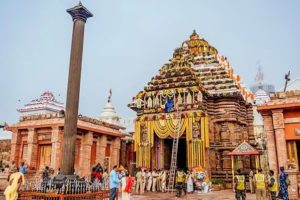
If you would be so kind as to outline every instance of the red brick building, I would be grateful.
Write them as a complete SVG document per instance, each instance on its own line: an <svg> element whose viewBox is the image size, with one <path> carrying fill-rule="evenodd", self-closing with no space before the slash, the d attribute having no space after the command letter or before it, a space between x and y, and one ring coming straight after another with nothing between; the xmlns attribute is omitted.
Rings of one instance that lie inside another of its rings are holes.
<svg viewBox="0 0 300 200"><path fill-rule="evenodd" d="M60 168L62 159L62 151L64 124L64 116L63 112L57 112L61 107L54 104L56 101L53 94L49 92L45 92L39 99L34 100L18 111L23 113L18 123L6 127L6 130L12 131L11 150L11 161L15 161L18 165L23 161L33 170L38 170L43 169L46 165L51 167L56 171ZM77 135L75 155L75 173L81 176L89 176L92 166L100 162L106 168L110 169L114 165L119 165L121 144L121 138L125 136L125 128L120 125L113 123L109 123L104 121L83 116L79 116L77 127Z"/></svg>
<svg viewBox="0 0 300 200"><path fill-rule="evenodd" d="M298 184L300 181L299 177L300 155L300 90L294 90L296 91L280 92L276 93L274 97L271 97L271 101L260 106L258 106L258 111L262 114L264 123L264 129L266 136L267 140L267 144L268 158L269 168L273 170L277 173L279 172L279 167L284 166L288 174L291 181L291 184L289 188L289 197L292 199L298 199Z"/></svg>

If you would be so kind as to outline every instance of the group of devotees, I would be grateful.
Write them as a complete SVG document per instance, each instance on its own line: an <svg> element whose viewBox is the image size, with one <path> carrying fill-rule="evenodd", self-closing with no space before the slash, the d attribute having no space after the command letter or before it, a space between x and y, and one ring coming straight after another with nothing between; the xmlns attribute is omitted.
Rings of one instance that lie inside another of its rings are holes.
<svg viewBox="0 0 300 200"><path fill-rule="evenodd" d="M285 200L289 200L288 193L288 186L290 185L290 181L288 177L288 174L284 171L284 167L280 167L280 173L279 177L276 177L274 171L272 170L269 171L268 178L263 174L262 169L258 169L258 173L254 174L255 173L251 170L249 174L249 178L250 192L252 193L256 193L256 200L264 200L269 199L273 200L280 199ZM234 187L236 200L246 200L246 180L245 175L240 171L242 170L238 168L237 173L234 177Z"/></svg>
<svg viewBox="0 0 300 200"><path fill-rule="evenodd" d="M115 200L120 187L122 194L122 200L130 200L130 194L134 188L136 194L144 194L144 192L167 192L167 188L168 180L169 179L167 170L157 170L143 169L139 168L136 173L135 177L131 177L128 173L124 168L118 168L115 165L110 173L109 178L110 196L110 200ZM192 176L193 176L189 170L186 174L182 169L178 169L176 173L175 180L176 196L178 197L183 194L192 193L194 190L194 184Z"/></svg>

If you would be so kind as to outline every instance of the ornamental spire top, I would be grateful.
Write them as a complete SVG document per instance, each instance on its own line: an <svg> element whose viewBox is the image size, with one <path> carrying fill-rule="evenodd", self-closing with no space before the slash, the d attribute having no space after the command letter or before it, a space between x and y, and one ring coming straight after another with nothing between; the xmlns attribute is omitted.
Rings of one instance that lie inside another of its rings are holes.
<svg viewBox="0 0 300 200"><path fill-rule="evenodd" d="M87 18L92 17L93 17L93 14L86 8L82 5L81 1L79 1L79 4L67 10L68 13L72 16L73 20L73 21L78 20L80 20L86 22Z"/></svg>

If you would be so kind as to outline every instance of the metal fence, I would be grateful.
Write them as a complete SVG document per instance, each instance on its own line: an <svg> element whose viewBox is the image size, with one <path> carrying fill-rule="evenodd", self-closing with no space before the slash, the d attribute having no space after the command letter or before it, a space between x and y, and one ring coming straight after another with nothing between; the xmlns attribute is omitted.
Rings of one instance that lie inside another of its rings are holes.
<svg viewBox="0 0 300 200"><path fill-rule="evenodd" d="M108 200L109 198L109 190L104 190L106 191L96 192L92 192L77 194L64 194L50 193L30 192L21 192L19 195L19 196L18 200Z"/></svg>
<svg viewBox="0 0 300 200"><path fill-rule="evenodd" d="M91 199L100 200L104 200L109 199L109 195L110 191L101 183L92 183L88 181L78 179L70 180L56 181L51 179L44 181L38 180L27 182L20 187L18 200L93 200Z"/></svg>

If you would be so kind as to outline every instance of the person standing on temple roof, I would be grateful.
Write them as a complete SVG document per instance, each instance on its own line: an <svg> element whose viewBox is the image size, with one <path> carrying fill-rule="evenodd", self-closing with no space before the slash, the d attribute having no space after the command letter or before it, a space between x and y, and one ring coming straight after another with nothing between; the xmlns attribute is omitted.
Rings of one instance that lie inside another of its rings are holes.
<svg viewBox="0 0 300 200"><path fill-rule="evenodd" d="M253 182L254 173L252 169L251 168L249 174L249 178L250 192L253 193L254 193L254 186L253 184L254 180Z"/></svg>
<svg viewBox="0 0 300 200"><path fill-rule="evenodd" d="M243 175L242 174L240 169L237 169L237 175L235 175L234 180L234 184L235 194L236 200L246 200L245 183L245 176Z"/></svg>
<svg viewBox="0 0 300 200"><path fill-rule="evenodd" d="M27 171L27 167L24 162L22 162L20 167L19 170L20 173L25 174Z"/></svg>
<svg viewBox="0 0 300 200"><path fill-rule="evenodd" d="M279 178L280 184L279 196L284 200L288 200L289 199L288 194L288 187L290 183L288 176L284 170L284 168L282 165L280 168L280 174Z"/></svg>
<svg viewBox="0 0 300 200"><path fill-rule="evenodd" d="M270 178L269 179L268 185L270 194L271 200L276 200L276 195L278 190L278 186L277 179L274 175L274 171L272 170L270 170L269 173Z"/></svg>
<svg viewBox="0 0 300 200"><path fill-rule="evenodd" d="M153 180L152 187L152 191L155 192L156 192L156 186L158 174L157 175L156 169L153 169L152 174Z"/></svg>
<svg viewBox="0 0 300 200"><path fill-rule="evenodd" d="M260 169L262 168L258 169L258 173L256 175L255 173L254 179L256 194L256 200L264 200L266 197L266 190L265 177L263 173L262 174L262 169Z"/></svg>
<svg viewBox="0 0 300 200"><path fill-rule="evenodd" d="M149 169L146 176L147 178L147 192L150 192L151 191L152 183L153 179L151 170Z"/></svg>
<svg viewBox="0 0 300 200"><path fill-rule="evenodd" d="M109 177L110 185L110 195L109 200L115 200L116 198L117 193L119 186L120 181L118 177L118 175L116 171L117 170L117 166L115 165L110 173Z"/></svg>

